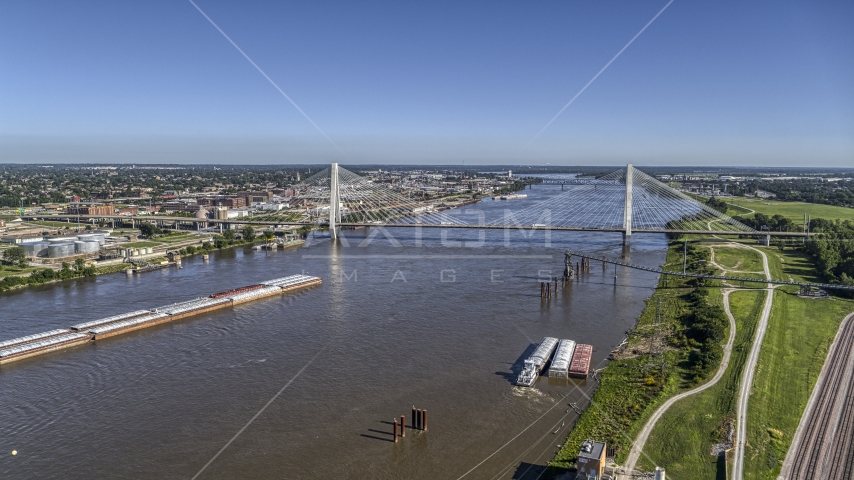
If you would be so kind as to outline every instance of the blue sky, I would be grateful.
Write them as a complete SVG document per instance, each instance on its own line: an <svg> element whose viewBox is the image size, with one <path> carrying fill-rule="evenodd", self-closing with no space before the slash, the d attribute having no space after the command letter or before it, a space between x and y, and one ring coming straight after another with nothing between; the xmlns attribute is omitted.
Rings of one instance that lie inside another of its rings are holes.
<svg viewBox="0 0 854 480"><path fill-rule="evenodd" d="M668 1L419 2L196 2L316 123L340 148L343 155L319 132L186 0L135 2L3 2L0 12L0 162L303 163L440 163L710 165L854 166L854 2L703 2L676 0L535 142L530 140Z"/></svg>

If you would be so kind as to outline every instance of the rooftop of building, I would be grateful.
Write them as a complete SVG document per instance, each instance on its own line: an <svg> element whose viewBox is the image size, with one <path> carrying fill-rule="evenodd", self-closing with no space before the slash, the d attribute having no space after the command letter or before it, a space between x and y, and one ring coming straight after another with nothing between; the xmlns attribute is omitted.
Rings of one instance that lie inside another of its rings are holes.
<svg viewBox="0 0 854 480"><path fill-rule="evenodd" d="M594 459L599 460L602 456L606 446L605 442L600 442L592 440L585 440L581 445L579 453L579 457Z"/></svg>

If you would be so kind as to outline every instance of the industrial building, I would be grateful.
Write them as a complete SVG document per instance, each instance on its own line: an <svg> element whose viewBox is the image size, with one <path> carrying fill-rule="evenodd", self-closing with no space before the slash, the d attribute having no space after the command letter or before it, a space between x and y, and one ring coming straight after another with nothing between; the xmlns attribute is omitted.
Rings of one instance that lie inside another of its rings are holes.
<svg viewBox="0 0 854 480"><path fill-rule="evenodd" d="M582 479L601 479L603 475L606 461L606 443L588 439L583 442L580 448L576 464L577 470L577 478Z"/></svg>
<svg viewBox="0 0 854 480"><path fill-rule="evenodd" d="M102 233L92 233L88 234L81 234L74 237L61 237L44 240L40 237L31 241L19 244L25 251L25 255L30 258L62 258L85 254L91 255L98 254L102 245L106 243L106 234Z"/></svg>

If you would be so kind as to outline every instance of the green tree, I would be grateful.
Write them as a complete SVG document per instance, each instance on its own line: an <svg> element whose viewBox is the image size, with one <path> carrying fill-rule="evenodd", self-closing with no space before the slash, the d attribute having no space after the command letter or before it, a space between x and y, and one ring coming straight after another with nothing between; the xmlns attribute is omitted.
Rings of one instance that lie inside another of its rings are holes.
<svg viewBox="0 0 854 480"><path fill-rule="evenodd" d="M17 265L22 268L26 267L28 262L25 251L22 247L13 247L6 250L3 254L4 263L11 265Z"/></svg>
<svg viewBox="0 0 854 480"><path fill-rule="evenodd" d="M85 266L85 261L81 258L76 258L74 264L75 262L75 270L78 272L82 272Z"/></svg>
<svg viewBox="0 0 854 480"><path fill-rule="evenodd" d="M710 207L720 212L725 214L728 209L727 203L722 200L720 200L714 197L710 197L706 203Z"/></svg>
<svg viewBox="0 0 854 480"><path fill-rule="evenodd" d="M268 241L272 240L274 237L274 233L273 231L268 229L267 231L266 229L263 233L264 238Z"/></svg>
<svg viewBox="0 0 854 480"><path fill-rule="evenodd" d="M139 227L141 234L149 238L153 238L156 235L162 233L162 230L151 223L147 222L141 222Z"/></svg>
<svg viewBox="0 0 854 480"><path fill-rule="evenodd" d="M254 228L250 225L246 225L242 230L242 235L244 240L248 242L252 242L255 240L256 236Z"/></svg>
<svg viewBox="0 0 854 480"><path fill-rule="evenodd" d="M230 229L228 229L223 232L222 237L226 242L229 246L230 245L234 244L236 237L234 230Z"/></svg>

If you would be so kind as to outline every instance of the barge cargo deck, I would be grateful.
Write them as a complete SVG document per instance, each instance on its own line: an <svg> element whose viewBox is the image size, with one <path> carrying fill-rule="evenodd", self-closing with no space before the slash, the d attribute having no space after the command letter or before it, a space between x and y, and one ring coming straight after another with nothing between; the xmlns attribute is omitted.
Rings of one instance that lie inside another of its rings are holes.
<svg viewBox="0 0 854 480"><path fill-rule="evenodd" d="M257 284L216 293L209 296L146 310L138 310L95 320L85 321L64 329L58 329L3 341L0 341L0 364L7 363L97 340L212 311L266 297L322 284L322 278L303 275L292 275Z"/></svg>
<svg viewBox="0 0 854 480"><path fill-rule="evenodd" d="M576 348L576 342L572 340L562 339L558 345L549 369L548 376L551 378L568 378L568 372L575 348Z"/></svg>
<svg viewBox="0 0 854 480"><path fill-rule="evenodd" d="M586 378L589 373L589 369L592 356L593 346L585 344L580 344L576 346L568 372L570 377L581 378Z"/></svg>
<svg viewBox="0 0 854 480"><path fill-rule="evenodd" d="M558 343L558 339L553 337L545 337L529 358L529 359L533 361L539 375L542 371L550 359Z"/></svg>

